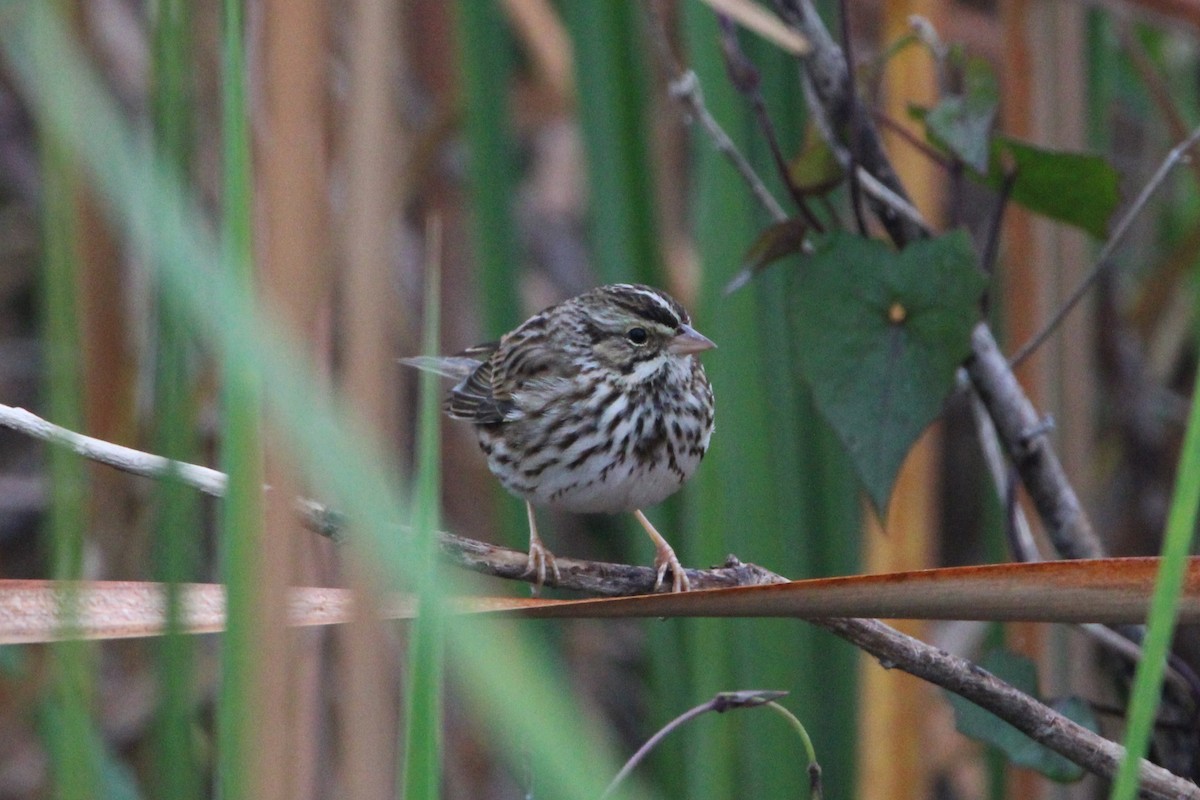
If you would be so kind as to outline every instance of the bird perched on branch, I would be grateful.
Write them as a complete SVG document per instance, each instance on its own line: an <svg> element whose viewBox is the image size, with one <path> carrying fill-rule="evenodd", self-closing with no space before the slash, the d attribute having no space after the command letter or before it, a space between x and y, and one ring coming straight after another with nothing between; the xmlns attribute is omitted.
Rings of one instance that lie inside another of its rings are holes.
<svg viewBox="0 0 1200 800"><path fill-rule="evenodd" d="M696 354L716 345L693 328L686 309L664 292L644 285L616 284L599 287L541 311L497 341L473 347L456 356L405 358L403 363L456 379L443 407L450 417L472 422L490 470L508 491L526 501L530 531L528 571L542 586L548 569L556 582L560 576L553 557L538 535L533 506L542 506L574 512L633 513L655 544L656 591L670 570L672 591L687 591L690 583L673 550L640 510L672 495L692 476L707 449L713 428L714 404L712 389Z"/></svg>

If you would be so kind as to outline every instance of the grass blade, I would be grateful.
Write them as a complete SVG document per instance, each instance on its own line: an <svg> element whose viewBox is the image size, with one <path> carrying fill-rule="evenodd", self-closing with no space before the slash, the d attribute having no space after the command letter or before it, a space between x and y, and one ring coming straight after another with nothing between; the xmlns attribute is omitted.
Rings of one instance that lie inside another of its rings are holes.
<svg viewBox="0 0 1200 800"><path fill-rule="evenodd" d="M1188 557L1200 508L1200 401L1200 375L1198 373L1192 395L1192 403L1182 449L1171 506L1169 510L1161 563L1147 621L1147 632L1142 644L1143 656L1138 664L1133 684L1124 743L1127 751L1110 794L1114 800L1132 800L1137 794L1139 760L1145 756L1160 702L1164 670L1177 620L1184 580L1189 562Z"/></svg>
<svg viewBox="0 0 1200 800"><path fill-rule="evenodd" d="M161 695L156 739L157 785L162 796L183 800L200 795L199 778L194 750L193 679L193 641L183 632L180 584L197 578L198 507L195 496L172 471L156 485L154 552L157 575L167 584L168 631L158 648L158 666ZM158 0L154 16L154 85L153 110L155 143L163 161L186 175L191 156L190 21L186 3L181 0ZM181 314L169 305L169 298L160 292L156 306L157 342L154 391L155 427L155 451L174 461L194 461L194 410L191 406L191 382L189 376L190 336Z"/></svg>
<svg viewBox="0 0 1200 800"><path fill-rule="evenodd" d="M46 353L46 399L51 420L75 430L81 429L83 418L76 246L78 234L76 205L80 189L77 163L67 143L55 131L43 130L39 141L42 178L43 295ZM79 800L90 797L99 777L98 763L90 746L94 736L91 714L93 650L82 641L62 641L54 646L50 694L42 705L44 725L40 727L47 741L57 798ZM53 577L68 586L59 610L59 625L69 637L75 626L77 609L73 584L82 577L85 518L85 478L81 458L53 447L48 457L51 492L48 527ZM45 24L32 27L35 54L30 65L37 75L51 74L57 65L46 44L53 31ZM53 5L65 9L69 4L62 0Z"/></svg>
<svg viewBox="0 0 1200 800"><path fill-rule="evenodd" d="M263 470L260 433L261 391L258 375L250 365L223 360L221 464L229 479L221 517L221 573L227 588L228 624L222 643L222 678L217 707L218 765L217 784L225 800L241 800L252 796L251 765L253 756L255 673L256 624L252 567L261 546ZM248 303L254 296L252 224L252 182L243 23L243 0L223 0L221 25L222 171L223 175L221 245L229 282Z"/></svg>
<svg viewBox="0 0 1200 800"><path fill-rule="evenodd" d="M436 534L439 527L441 487L440 472L440 383L437 375L422 370L419 394L419 431L412 533L419 567L415 585L419 606L419 616L411 626L409 667L407 732L405 753L403 797L413 800L438 800L441 784L442 718L441 712L445 621L439 588L441 584ZM439 333L441 233L440 221L434 219L428 226L427 246L429 254L425 277L423 352L432 356L438 352Z"/></svg>

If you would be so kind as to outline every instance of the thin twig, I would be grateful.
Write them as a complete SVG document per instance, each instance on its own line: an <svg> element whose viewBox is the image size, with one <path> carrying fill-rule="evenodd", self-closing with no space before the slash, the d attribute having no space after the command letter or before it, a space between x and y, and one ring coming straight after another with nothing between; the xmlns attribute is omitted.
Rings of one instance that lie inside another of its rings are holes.
<svg viewBox="0 0 1200 800"><path fill-rule="evenodd" d="M225 495L227 479L225 474L207 467L179 462L70 431L25 410L0 404L0 426L58 446L64 446L83 457L141 477L160 479L171 473L184 484L211 497L220 498ZM558 557L557 561L563 578L555 586L602 596L615 596L653 592L657 577L655 568ZM527 574L527 553L501 547L439 531L439 547L445 559L462 568L499 578L532 581L534 577ZM782 582L786 579L760 567L730 557L722 567L706 570L686 570L693 588L726 588L732 586ZM294 501L295 510L309 530L337 542L344 540L347 525L345 515L313 499L300 497ZM395 534L404 535L407 529L399 528Z"/></svg>
<svg viewBox="0 0 1200 800"><path fill-rule="evenodd" d="M824 232L824 226L810 208L803 194L792 179L789 167L780 145L774 124L767 109L761 86L761 74L741 47L735 27L729 18L719 14L718 21L722 34L722 50L726 63L727 71L734 86L749 100L760 129L763 133L780 179L803 218L814 231Z"/></svg>
<svg viewBox="0 0 1200 800"><path fill-rule="evenodd" d="M698 121L703 128L714 147L728 159L760 204L776 222L783 222L789 217L754 168L706 107L698 76L691 69L684 69L672 50L661 5L657 4L650 14L652 38L663 62L670 74L668 86L670 95L684 104L688 110L688 121Z"/></svg>
<svg viewBox="0 0 1200 800"><path fill-rule="evenodd" d="M881 205L887 207L897 216L905 219L924 231L931 231L931 226L924 219L919 210L904 197L896 193L887 185L872 174L864 167L859 165L856 171L858 178L858 184L866 194Z"/></svg>
<svg viewBox="0 0 1200 800"><path fill-rule="evenodd" d="M787 220L787 214L775 198L749 162L742 154L714 117L708 112L697 75L691 70L687 70L669 83L671 96L681 100L688 106L692 115L705 129L714 145L732 164L750 188L759 202L776 222Z"/></svg>
<svg viewBox="0 0 1200 800"><path fill-rule="evenodd" d="M1190 158L1188 152L1200 139L1200 127L1196 127L1186 139L1170 151L1160 166L1119 221L1113 233L1103 247L1093 267L1049 321L1009 359L1010 366L1015 367L1022 362L1047 340L1090 289L1101 273L1111 265L1114 253L1124 241L1134 222L1174 168Z"/></svg>
<svg viewBox="0 0 1200 800"><path fill-rule="evenodd" d="M700 704L677 716L656 732L630 757L602 794L600 798L607 798L662 740L668 735L693 719L711 711L722 713L729 710L760 707L787 695L787 691L769 690L722 692L707 702Z"/></svg>
<svg viewBox="0 0 1200 800"><path fill-rule="evenodd" d="M898 136L914 149L923 155L929 160L948 171L952 170L954 166L953 160L945 156L926 143L917 138L912 132L882 111L876 110L873 114L875 121Z"/></svg>
<svg viewBox="0 0 1200 800"><path fill-rule="evenodd" d="M224 473L207 467L172 461L166 458L83 435L54 424L24 409L0 404L0 427L4 427L43 441L66 447L81 457L109 465L121 471L145 477L162 478L173 470L178 480L207 495L217 497L225 496L227 477Z"/></svg>
<svg viewBox="0 0 1200 800"><path fill-rule="evenodd" d="M846 150L849 161L848 171L850 204L859 234L864 237L869 234L862 208L861 191L859 172L858 156L861 146L861 104L856 101L848 105L847 129L848 146ZM853 82L854 67L852 58L850 28L846 0L839 0L839 14L841 22L841 33L842 53L846 63L846 71ZM858 94L851 92L856 100Z"/></svg>
<svg viewBox="0 0 1200 800"><path fill-rule="evenodd" d="M1004 176L993 212L989 221L985 243L980 258L980 264L985 273L990 276L994 274L999 251L1004 216L1016 181L1017 173L1015 169L1006 171Z"/></svg>

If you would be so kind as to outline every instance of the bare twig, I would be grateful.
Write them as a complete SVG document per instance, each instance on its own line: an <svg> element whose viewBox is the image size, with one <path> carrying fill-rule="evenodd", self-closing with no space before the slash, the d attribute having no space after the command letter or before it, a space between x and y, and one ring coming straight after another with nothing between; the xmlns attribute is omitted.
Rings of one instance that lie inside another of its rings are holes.
<svg viewBox="0 0 1200 800"><path fill-rule="evenodd" d="M894 119L881 111L876 111L873 116L877 123L901 138L910 146L933 163L948 171L953 169L954 162L917 137L909 130Z"/></svg>
<svg viewBox="0 0 1200 800"><path fill-rule="evenodd" d="M787 214L746 159L705 106L698 78L693 71L687 70L671 81L669 88L672 96L681 100L687 105L693 116L705 129L714 145L732 164L749 186L762 206L766 209L775 221L787 220Z"/></svg>
<svg viewBox="0 0 1200 800"><path fill-rule="evenodd" d="M994 274L999 251L1003 220L1016 180L1017 174L1015 170L1010 170L1005 173L998 195L995 207L988 226L987 235L980 259L980 263L985 273L990 276Z"/></svg>
<svg viewBox="0 0 1200 800"><path fill-rule="evenodd" d="M86 458L138 476L159 479L173 472L182 483L211 497L222 498L226 492L226 474L207 467L179 462L77 433L53 424L23 409L0 405L0 426L67 448ZM655 568L558 557L557 561L563 576L556 586L602 596L653 593L657 576ZM445 558L460 567L496 577L515 580L534 580L527 572L527 554L439 531L439 546ZM686 570L694 588L715 588L783 582L787 579L753 564L745 564L730 556L722 567L709 570ZM339 543L345 535L346 523L344 515L315 500L299 497L294 508L309 530Z"/></svg>
<svg viewBox="0 0 1200 800"><path fill-rule="evenodd" d="M1200 140L1200 127L1196 127L1187 138L1169 152L1167 156L1122 217L1098 256L1093 267L1049 321L1008 360L1011 366L1018 365L1037 349L1052 334L1090 289L1101 273L1111 265L1114 253L1123 243L1133 223L1174 168L1190 159L1188 151Z"/></svg>
<svg viewBox="0 0 1200 800"><path fill-rule="evenodd" d="M792 179L787 161L782 151L776 130L769 113L761 89L761 76L757 68L742 49L732 22L723 15L717 15L722 34L722 49L731 81L740 92L748 98L760 128L766 139L777 173L801 215L813 230L821 233L825 227L812 211L799 188Z"/></svg>
<svg viewBox="0 0 1200 800"><path fill-rule="evenodd" d="M674 718L647 740L628 760L611 782L602 795L602 800L610 795L665 737L693 719L709 712L723 713L729 710L760 707L788 694L784 691L757 690L752 691L722 692L710 700L694 707Z"/></svg>
<svg viewBox="0 0 1200 800"><path fill-rule="evenodd" d="M1035 740L1095 774L1109 778L1114 776L1125 752L1123 747L1079 725L967 660L932 647L897 631L876 620L839 619L819 620L814 623L872 654L886 667L903 665L904 671L947 689L987 709ZM1144 796L1158 798L1200 798L1200 787L1144 759L1140 767L1140 790Z"/></svg>
<svg viewBox="0 0 1200 800"><path fill-rule="evenodd" d="M777 223L787 219L788 215L750 163L706 107L698 77L692 70L683 68L674 54L665 25L662 8L657 5L651 13L652 38L671 76L668 87L672 97L681 101L688 109L688 120L699 122L713 145L734 167L760 204Z"/></svg>
<svg viewBox="0 0 1200 800"><path fill-rule="evenodd" d="M66 447L84 458L106 464L124 472L146 477L161 478L173 470L181 482L205 494L216 497L224 496L227 480L225 474L207 467L182 463L77 433L52 423L24 409L0 404L0 426L16 431L40 440Z"/></svg>
<svg viewBox="0 0 1200 800"><path fill-rule="evenodd" d="M1049 432L1005 361L987 325L980 323L972 334L973 355L965 365L973 384L994 422L1010 458L1016 466L1031 497L1047 528L1047 532L1057 552L1064 558L1094 558L1103 556L1102 548L1050 442Z"/></svg>
<svg viewBox="0 0 1200 800"><path fill-rule="evenodd" d="M880 206L888 208L891 213L907 221L920 230L928 232L932 229L920 213L918 209L909 202L906 196L896 193L885 183L874 176L865 167L858 165L856 172L858 178L857 182L865 194L877 202Z"/></svg>

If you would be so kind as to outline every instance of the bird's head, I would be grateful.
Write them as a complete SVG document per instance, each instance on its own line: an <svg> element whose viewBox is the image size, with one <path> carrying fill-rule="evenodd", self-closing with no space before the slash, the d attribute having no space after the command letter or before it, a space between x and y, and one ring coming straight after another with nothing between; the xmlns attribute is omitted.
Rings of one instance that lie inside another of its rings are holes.
<svg viewBox="0 0 1200 800"><path fill-rule="evenodd" d="M597 360L615 372L634 381L646 380L668 366L690 360L690 356L716 346L712 341L694 329L686 311L678 302L662 291L643 285L617 284L598 288L577 298L584 315L582 330Z"/></svg>

